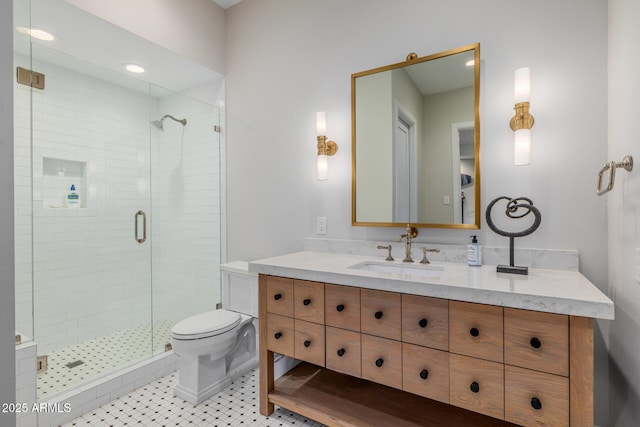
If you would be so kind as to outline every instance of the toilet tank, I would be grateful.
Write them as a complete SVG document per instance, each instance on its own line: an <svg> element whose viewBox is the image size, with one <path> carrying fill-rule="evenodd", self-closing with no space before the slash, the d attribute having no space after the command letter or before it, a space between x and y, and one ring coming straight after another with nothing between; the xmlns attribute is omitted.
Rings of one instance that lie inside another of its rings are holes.
<svg viewBox="0 0 640 427"><path fill-rule="evenodd" d="M224 309L250 315L257 318L258 316L258 274L248 272L248 262L242 261L236 261L220 265L222 280L222 305Z"/></svg>

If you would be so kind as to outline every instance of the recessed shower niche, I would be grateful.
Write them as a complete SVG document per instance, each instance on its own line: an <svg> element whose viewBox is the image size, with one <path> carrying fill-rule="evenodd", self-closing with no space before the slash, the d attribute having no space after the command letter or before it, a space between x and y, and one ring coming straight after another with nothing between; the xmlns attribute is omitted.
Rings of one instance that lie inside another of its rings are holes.
<svg viewBox="0 0 640 427"><path fill-rule="evenodd" d="M66 198L70 191L72 184L75 188L75 192L79 195L79 208L87 208L87 162L64 159L43 157L42 170L42 208L67 208Z"/></svg>

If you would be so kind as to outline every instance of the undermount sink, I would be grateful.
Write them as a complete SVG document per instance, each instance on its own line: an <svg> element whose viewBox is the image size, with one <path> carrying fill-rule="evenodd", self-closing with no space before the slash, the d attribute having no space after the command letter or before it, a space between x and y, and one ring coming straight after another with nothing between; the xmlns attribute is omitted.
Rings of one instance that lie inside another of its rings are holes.
<svg viewBox="0 0 640 427"><path fill-rule="evenodd" d="M349 268L364 271L370 271L382 273L387 273L405 276L415 276L425 278L432 278L440 276L444 270L444 268L440 266L417 264L419 265L390 263L384 262L365 261L349 267Z"/></svg>

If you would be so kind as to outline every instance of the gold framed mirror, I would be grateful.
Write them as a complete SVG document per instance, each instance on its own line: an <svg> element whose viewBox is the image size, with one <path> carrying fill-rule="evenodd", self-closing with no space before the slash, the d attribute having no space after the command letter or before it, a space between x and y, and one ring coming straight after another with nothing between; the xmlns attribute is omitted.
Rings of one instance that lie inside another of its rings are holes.
<svg viewBox="0 0 640 427"><path fill-rule="evenodd" d="M480 44L478 43L422 57L410 53L405 61L353 74L351 78L352 95L352 226L400 227L410 224L416 227L439 228L480 229L480 130L479 107L480 77Z"/></svg>

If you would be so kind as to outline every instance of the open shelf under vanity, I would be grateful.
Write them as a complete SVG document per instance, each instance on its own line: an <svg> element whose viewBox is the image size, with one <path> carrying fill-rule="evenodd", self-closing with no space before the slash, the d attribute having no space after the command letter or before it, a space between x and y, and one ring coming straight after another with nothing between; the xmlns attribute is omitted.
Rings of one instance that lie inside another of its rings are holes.
<svg viewBox="0 0 640 427"><path fill-rule="evenodd" d="M419 426L440 427L462 426L471 427L499 427L516 425L507 422L452 406L379 384L336 372L303 362L275 381L274 388L267 396L270 402L330 426L374 426L415 427Z"/></svg>

